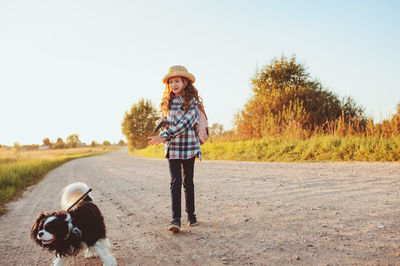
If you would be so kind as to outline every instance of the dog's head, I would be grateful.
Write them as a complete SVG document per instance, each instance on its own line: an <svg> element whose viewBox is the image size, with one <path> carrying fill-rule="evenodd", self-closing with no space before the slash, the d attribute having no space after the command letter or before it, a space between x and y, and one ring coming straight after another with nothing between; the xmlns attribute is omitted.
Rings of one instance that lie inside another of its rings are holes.
<svg viewBox="0 0 400 266"><path fill-rule="evenodd" d="M67 237L70 231L68 219L71 217L64 212L54 213L50 214L45 212L41 212L37 217L36 220L32 226L31 231L31 236L39 246L52 248L50 247L55 247L62 241Z"/></svg>

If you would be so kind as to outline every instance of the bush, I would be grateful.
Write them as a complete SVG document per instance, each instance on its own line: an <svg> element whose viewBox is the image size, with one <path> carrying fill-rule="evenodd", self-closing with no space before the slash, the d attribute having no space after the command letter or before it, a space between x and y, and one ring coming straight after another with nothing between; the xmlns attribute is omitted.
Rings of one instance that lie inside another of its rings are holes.
<svg viewBox="0 0 400 266"><path fill-rule="evenodd" d="M271 64L266 66L260 71L256 73L252 80L252 87L253 95L245 105L243 109L238 112L235 117L235 124L238 136L244 139L260 138L274 136L290 136L298 138L307 138L311 136L315 130L325 130L323 126L326 122L335 121L342 116L345 123L352 120L357 119L361 121L358 125L365 126L366 120L363 115L363 111L361 107L356 106L355 102L349 97L341 100L333 93L323 88L319 81L311 79L304 66L297 63L295 56L289 59L283 56L280 60L274 59Z"/></svg>

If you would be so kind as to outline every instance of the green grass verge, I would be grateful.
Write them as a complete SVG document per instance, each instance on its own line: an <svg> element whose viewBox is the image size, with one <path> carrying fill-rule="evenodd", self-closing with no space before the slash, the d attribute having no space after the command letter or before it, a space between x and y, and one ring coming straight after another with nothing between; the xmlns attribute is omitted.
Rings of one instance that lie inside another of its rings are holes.
<svg viewBox="0 0 400 266"><path fill-rule="evenodd" d="M236 142L221 142L207 143L201 146L203 155L203 159L210 160L258 161L271 162L281 161L286 162L332 161L400 161L400 137L387 138L369 137L361 137L353 136L347 137L321 136L303 140L275 139L256 140ZM156 147L152 146L145 149L133 152L134 155L153 158L163 158L163 146L160 145Z"/></svg>
<svg viewBox="0 0 400 266"><path fill-rule="evenodd" d="M102 154L110 151L108 150L104 150L102 151L97 151L86 153L74 154L70 154L53 158L36 159L30 158L14 158L12 157L0 158L0 215L6 212L5 204L20 197L24 189L39 182L48 172L66 162L79 158Z"/></svg>

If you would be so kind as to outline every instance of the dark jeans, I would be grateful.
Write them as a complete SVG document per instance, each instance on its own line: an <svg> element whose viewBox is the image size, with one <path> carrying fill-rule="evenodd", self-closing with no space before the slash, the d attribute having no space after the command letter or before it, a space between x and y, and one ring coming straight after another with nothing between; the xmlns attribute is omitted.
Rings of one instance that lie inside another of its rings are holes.
<svg viewBox="0 0 400 266"><path fill-rule="evenodd" d="M174 159L169 159L169 165L171 180L170 186L171 196L172 214L172 218L181 218L181 195L182 179L185 194L186 210L189 216L193 215L195 211L194 194L194 185L193 181L194 167L195 157L186 160ZM183 171L181 170L183 166Z"/></svg>

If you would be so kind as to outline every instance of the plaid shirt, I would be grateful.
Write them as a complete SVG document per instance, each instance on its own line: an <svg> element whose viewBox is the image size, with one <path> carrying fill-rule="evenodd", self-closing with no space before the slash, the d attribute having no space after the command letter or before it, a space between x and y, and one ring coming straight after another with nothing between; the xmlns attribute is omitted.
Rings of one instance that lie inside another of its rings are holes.
<svg viewBox="0 0 400 266"><path fill-rule="evenodd" d="M197 155L201 159L201 154L200 143L196 135L196 132L194 126L198 121L198 107L196 99L193 100L186 113L184 111L182 107L183 101L180 96L173 99L172 104L166 119L166 129L160 133L160 137L166 137L167 141L164 145L165 156L169 155L169 159L189 159Z"/></svg>

